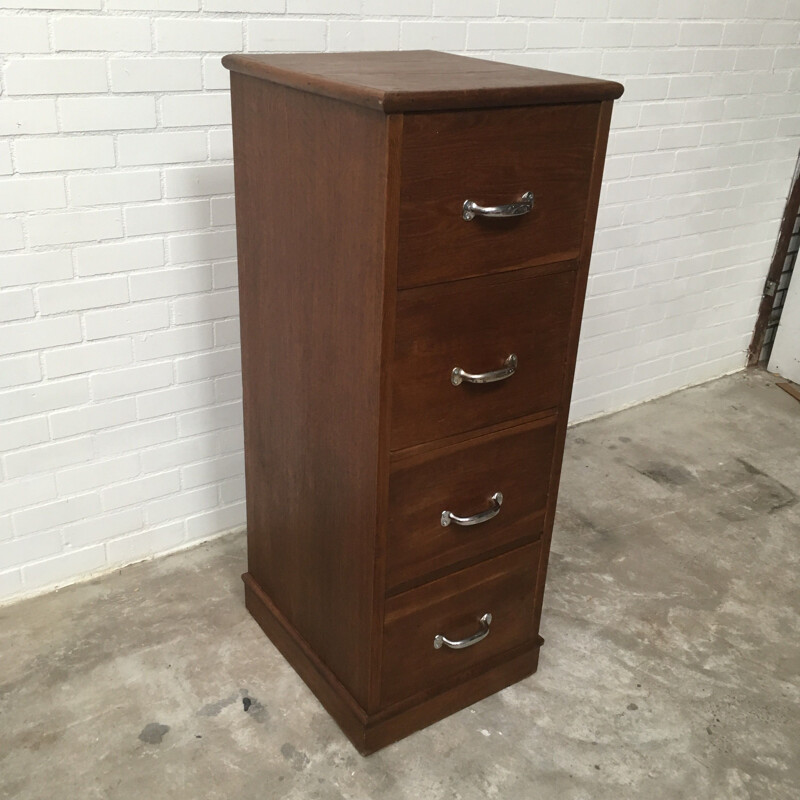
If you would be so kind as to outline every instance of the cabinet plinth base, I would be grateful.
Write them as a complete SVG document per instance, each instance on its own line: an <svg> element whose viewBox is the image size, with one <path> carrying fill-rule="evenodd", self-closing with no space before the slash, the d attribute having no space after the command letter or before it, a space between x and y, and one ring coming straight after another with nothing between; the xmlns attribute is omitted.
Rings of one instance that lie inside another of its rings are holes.
<svg viewBox="0 0 800 800"><path fill-rule="evenodd" d="M361 754L368 755L400 739L527 677L537 669L541 639L534 645L508 652L500 663L492 663L483 671L433 695L405 702L369 715L312 651L307 644L280 612L250 574L246 573L242 576L245 586L245 603L248 610L272 642L303 680Z"/></svg>

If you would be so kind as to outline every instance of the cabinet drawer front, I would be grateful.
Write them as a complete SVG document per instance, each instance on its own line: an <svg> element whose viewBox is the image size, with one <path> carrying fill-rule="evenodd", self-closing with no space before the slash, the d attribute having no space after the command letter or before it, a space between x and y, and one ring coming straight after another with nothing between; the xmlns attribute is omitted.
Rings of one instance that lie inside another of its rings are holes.
<svg viewBox="0 0 800 800"><path fill-rule="evenodd" d="M403 291L398 294L394 361L392 371L392 450L399 449L496 424L557 406L561 395L576 275L574 269L533 276L529 270ZM502 369L511 354L517 356L516 372L505 380L480 384L465 381L453 386L452 374L455 367L473 374Z"/></svg>
<svg viewBox="0 0 800 800"><path fill-rule="evenodd" d="M551 419L502 431L498 433L395 461L392 465L390 478L387 556L387 586L389 590L411 581L419 581L430 574L513 543L536 539L541 535L555 438L556 420ZM488 517L493 506L498 514L476 524L462 525L455 521L442 525L442 513L448 511L462 518L482 513ZM498 491L503 496L499 508L491 499Z"/></svg>
<svg viewBox="0 0 800 800"><path fill-rule="evenodd" d="M501 271L530 264L576 258L582 238L599 111L599 105L564 105L467 112L406 115L402 137L398 285L403 288ZM465 199L485 207L508 204L520 200L527 191L534 195L530 213L510 218L463 218Z"/></svg>
<svg viewBox="0 0 800 800"><path fill-rule="evenodd" d="M438 689L465 670L478 669L486 662L514 648L533 642L535 637L534 622L535 588L539 549L537 542L388 599L386 603L381 704L390 704L421 691ZM451 649L446 643L436 649L435 638L442 635L451 641L468 639L486 629L480 618L491 613L488 636L465 649Z"/></svg>

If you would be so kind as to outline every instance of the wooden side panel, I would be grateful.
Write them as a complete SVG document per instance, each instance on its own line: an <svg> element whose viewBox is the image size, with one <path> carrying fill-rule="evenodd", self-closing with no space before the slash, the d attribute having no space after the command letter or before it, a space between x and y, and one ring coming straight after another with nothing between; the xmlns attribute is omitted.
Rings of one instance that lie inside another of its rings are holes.
<svg viewBox="0 0 800 800"><path fill-rule="evenodd" d="M380 408L388 124L385 115L233 73L232 93L243 366L249 575L286 620L363 708L367 706L375 577L374 569L381 439Z"/></svg>
<svg viewBox="0 0 800 800"><path fill-rule="evenodd" d="M566 368L559 407L560 413L548 497L548 503L538 569L535 629L538 633L541 618L544 589L563 458L565 441L584 303L606 152L613 101L604 101L600 106L595 142L594 154L589 192L589 201L584 222L578 273L574 289L570 330L566 345L567 353Z"/></svg>

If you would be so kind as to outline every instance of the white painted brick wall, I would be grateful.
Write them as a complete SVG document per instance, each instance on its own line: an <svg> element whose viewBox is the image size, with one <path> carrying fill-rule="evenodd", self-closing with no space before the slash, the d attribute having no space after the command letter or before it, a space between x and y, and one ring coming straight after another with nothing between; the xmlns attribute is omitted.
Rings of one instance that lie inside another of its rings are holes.
<svg viewBox="0 0 800 800"><path fill-rule="evenodd" d="M627 91L614 111L573 403L574 420L623 407L742 367L800 138L800 0L203 0L0 0L0 599L27 593L182 546L244 524L242 430L228 75L219 62L222 52L435 48L542 68L591 74L623 81Z"/></svg>

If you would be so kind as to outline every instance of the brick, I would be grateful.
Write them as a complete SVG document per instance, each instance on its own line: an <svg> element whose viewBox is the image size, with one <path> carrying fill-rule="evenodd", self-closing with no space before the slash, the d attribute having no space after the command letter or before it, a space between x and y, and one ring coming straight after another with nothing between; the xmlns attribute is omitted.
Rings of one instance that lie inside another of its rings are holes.
<svg viewBox="0 0 800 800"><path fill-rule="evenodd" d="M4 322L24 319L33 317L35 313L32 291L30 289L0 290L0 322Z"/></svg>
<svg viewBox="0 0 800 800"><path fill-rule="evenodd" d="M435 21L403 21L401 25L401 49L430 49L446 51L464 50L466 43L467 25L463 22Z"/></svg>
<svg viewBox="0 0 800 800"><path fill-rule="evenodd" d="M56 51L149 51L151 47L150 24L147 18L117 17L106 14L102 16L93 16L87 15L56 17L53 21L54 46Z"/></svg>
<svg viewBox="0 0 800 800"><path fill-rule="evenodd" d="M115 165L113 139L109 136L62 136L50 137L22 138L16 142L15 151L17 170L22 173L70 170L74 169L110 167Z"/></svg>
<svg viewBox="0 0 800 800"><path fill-rule="evenodd" d="M236 453L185 466L181 470L181 481L184 488L191 488L217 482L222 479L244 474L244 458L243 453Z"/></svg>
<svg viewBox="0 0 800 800"><path fill-rule="evenodd" d="M211 199L211 224L216 227L220 226L235 225L235 201L233 197L218 197Z"/></svg>
<svg viewBox="0 0 800 800"><path fill-rule="evenodd" d="M137 366L124 369L105 372L92 376L90 383L92 394L95 400L99 400L139 393L144 391L166 387L172 383L173 377L173 368L170 361L156 364Z"/></svg>
<svg viewBox="0 0 800 800"><path fill-rule="evenodd" d="M101 58L48 58L35 57L22 59L10 59L5 70L5 80L6 92L10 95L37 95L42 94L53 95L104 92L108 90L105 60Z"/></svg>
<svg viewBox="0 0 800 800"><path fill-rule="evenodd" d="M178 467L195 461L204 460L217 454L217 443L216 434L211 433L205 435L179 439L172 442L145 450L142 454L142 465L145 473L158 472L174 467Z"/></svg>
<svg viewBox="0 0 800 800"><path fill-rule="evenodd" d="M140 419L144 419L161 416L191 409L210 404L214 401L213 383L209 381L170 388L140 395L137 399L138 410Z"/></svg>
<svg viewBox="0 0 800 800"><path fill-rule="evenodd" d="M182 492L176 495L152 502L147 504L144 509L148 524L159 524L178 518L183 519L188 516L218 506L218 495L216 487L203 487L192 491Z"/></svg>
<svg viewBox="0 0 800 800"><path fill-rule="evenodd" d="M286 0L203 0L203 10L207 12L232 13L236 13L241 12L263 14L270 13L281 13L285 11L286 5Z"/></svg>
<svg viewBox="0 0 800 800"><path fill-rule="evenodd" d="M183 11L195 11L199 10L200 4L200 0L106 0L106 4L108 9L131 10Z"/></svg>
<svg viewBox="0 0 800 800"><path fill-rule="evenodd" d="M22 225L21 221L17 219L0 219L0 251L8 251L20 249L24 246L24 239Z"/></svg>
<svg viewBox="0 0 800 800"><path fill-rule="evenodd" d="M56 482L58 490L61 494L76 494L100 487L137 477L141 470L139 453L132 453L114 459L92 460L90 464L59 471L56 476Z"/></svg>
<svg viewBox="0 0 800 800"><path fill-rule="evenodd" d="M0 136L20 134L32 134L53 133L57 131L56 103L54 99L44 98L36 99L0 99Z"/></svg>
<svg viewBox="0 0 800 800"><path fill-rule="evenodd" d="M134 347L137 360L146 360L210 349L214 344L213 327L209 324L188 326L155 333L150 333L134 337Z"/></svg>
<svg viewBox="0 0 800 800"><path fill-rule="evenodd" d="M43 16L5 15L0 15L0 52L7 53L45 53L50 51L47 22L47 18Z"/></svg>
<svg viewBox="0 0 800 800"><path fill-rule="evenodd" d="M0 288L30 284L36 284L54 280L63 280L73 276L70 254L65 251L20 254L0 256Z"/></svg>
<svg viewBox="0 0 800 800"><path fill-rule="evenodd" d="M28 447L49 441L49 428L46 416L40 416L14 421L0 425L0 451L7 454L11 451L23 447Z"/></svg>
<svg viewBox="0 0 800 800"><path fill-rule="evenodd" d="M325 21L320 20L273 19L255 20L248 22L248 47L249 51L282 52L288 51L299 52L315 52L324 50L327 28Z"/></svg>
<svg viewBox="0 0 800 800"><path fill-rule="evenodd" d="M243 427L239 424L219 431L218 435L220 452L225 453L242 452L244 447L244 436ZM242 404L239 404L240 409Z"/></svg>
<svg viewBox="0 0 800 800"><path fill-rule="evenodd" d="M328 50L337 51L397 50L399 46L400 28L400 23L392 20L377 20L343 19L341 20L330 20L328 24Z"/></svg>
<svg viewBox="0 0 800 800"><path fill-rule="evenodd" d="M404 0L400 3L395 0L363 0L362 14L366 16L431 16L433 7L433 0Z"/></svg>
<svg viewBox="0 0 800 800"><path fill-rule="evenodd" d="M218 19L204 19L163 18L155 21L156 49L160 51L197 51L202 52L217 51L222 52L241 51L243 47L242 23L238 21Z"/></svg>
<svg viewBox="0 0 800 800"><path fill-rule="evenodd" d="M108 456L126 452L132 449L142 449L152 445L174 440L177 434L177 423L175 417L169 417L150 421L120 427L112 430L97 433L92 437L96 456Z"/></svg>
<svg viewBox="0 0 800 800"><path fill-rule="evenodd" d="M9 9L20 8L28 10L41 9L51 10L62 9L75 9L98 10L101 8L101 0L1 0L0 7Z"/></svg>
<svg viewBox="0 0 800 800"><path fill-rule="evenodd" d="M49 473L57 471L66 466L71 466L91 461L93 454L91 441L88 436L64 442L53 442L36 447L32 447L7 455L5 459L6 474L9 478L22 477L38 473Z"/></svg>
<svg viewBox="0 0 800 800"><path fill-rule="evenodd" d="M104 513L98 516L66 525L61 528L61 534L66 548L77 548L105 541L111 538L136 531L142 528L143 522L143 514L140 508L129 508L113 513Z"/></svg>
<svg viewBox="0 0 800 800"><path fill-rule="evenodd" d="M116 93L135 92L152 92L198 90L202 88L202 61L198 58L162 57L158 58L140 58L109 59L109 67L112 91Z"/></svg>
<svg viewBox="0 0 800 800"><path fill-rule="evenodd" d="M173 311L176 324L188 324L226 317L238 316L238 292L234 290L226 290L178 299L173 302Z"/></svg>
<svg viewBox="0 0 800 800"><path fill-rule="evenodd" d="M226 505L232 504L245 498L245 481L243 475L223 482L220 488L220 494L221 502Z"/></svg>
<svg viewBox="0 0 800 800"><path fill-rule="evenodd" d="M199 161L207 159L208 151L206 135L201 131L184 131L180 132L163 132L139 134L121 134L118 139L119 165L126 166Z"/></svg>
<svg viewBox="0 0 800 800"><path fill-rule="evenodd" d="M224 346L240 342L240 331L239 320L238 319L231 319L214 322L214 345L218 347Z"/></svg>
<svg viewBox="0 0 800 800"><path fill-rule="evenodd" d="M160 173L156 170L140 170L138 171L125 171L100 174L82 174L67 176L67 182L72 206L90 206L136 202L161 199Z"/></svg>
<svg viewBox="0 0 800 800"><path fill-rule="evenodd" d="M136 419L135 399L131 398L124 398L117 400L109 401L52 413L50 419L50 425L54 438L62 438L82 433L87 433L118 425L123 425Z"/></svg>
<svg viewBox="0 0 800 800"><path fill-rule="evenodd" d="M40 312L44 315L61 313L122 304L129 301L127 278L121 277L76 280L65 284L55 284L37 289Z"/></svg>
<svg viewBox="0 0 800 800"><path fill-rule="evenodd" d="M360 4L361 0L286 0L287 4L286 10L288 14L358 14L360 11Z"/></svg>
<svg viewBox="0 0 800 800"><path fill-rule="evenodd" d="M87 210L63 213L49 213L30 217L27 222L27 227L29 242L33 245L67 244L75 242L116 238L123 236L122 220L120 210L115 209L89 211Z"/></svg>
<svg viewBox="0 0 800 800"><path fill-rule="evenodd" d="M208 291L212 288L211 269L207 264L202 266L160 270L156 272L147 272L130 276L131 299L136 300L143 300Z"/></svg>
<svg viewBox="0 0 800 800"><path fill-rule="evenodd" d="M24 563L51 556L59 552L61 548L61 540L58 532L39 533L35 535L23 536L0 544L0 562L5 567L20 566Z"/></svg>
<svg viewBox="0 0 800 800"><path fill-rule="evenodd" d="M167 237L169 256L172 263L182 263L232 258L237 253L236 236L235 231L218 231Z"/></svg>
<svg viewBox="0 0 800 800"><path fill-rule="evenodd" d="M63 177L48 176L40 178L22 178L0 179L0 213L13 213L66 207L66 195Z"/></svg>
<svg viewBox="0 0 800 800"><path fill-rule="evenodd" d="M152 128L156 126L155 100L151 97L137 96L135 97L101 97L79 98L62 98L59 102L62 130L69 132L84 131L119 130Z"/></svg>
<svg viewBox="0 0 800 800"><path fill-rule="evenodd" d="M230 86L230 72L221 64L221 57L218 55L204 57L202 69L203 73L203 88L207 90L227 90Z"/></svg>
<svg viewBox="0 0 800 800"><path fill-rule="evenodd" d="M108 542L106 546L109 563L118 564L131 563L145 559L157 553L163 553L179 547L183 542L185 537L183 520L126 536Z"/></svg>
<svg viewBox="0 0 800 800"><path fill-rule="evenodd" d="M86 337L90 340L99 339L139 332L154 330L167 327L169 323L169 316L167 304L163 302L135 303L130 305L114 309L87 312L85 316Z"/></svg>
<svg viewBox="0 0 800 800"><path fill-rule="evenodd" d="M56 585L63 582L68 582L77 575L87 575L104 567L106 563L104 547L99 545L78 550L67 552L55 557L24 566L22 569L25 586L28 590Z"/></svg>
<svg viewBox="0 0 800 800"><path fill-rule="evenodd" d="M238 282L237 261L233 260L218 263L213 265L213 288L218 289L236 287Z"/></svg>
<svg viewBox="0 0 800 800"><path fill-rule="evenodd" d="M704 22L684 22L681 26L678 45L685 46L702 46L719 45L722 40L723 31L724 27L722 23L702 21Z"/></svg>
<svg viewBox="0 0 800 800"><path fill-rule="evenodd" d="M50 350L44 353L45 372L48 378L55 378L81 374L128 364L132 362L132 347L129 339L119 339Z"/></svg>
<svg viewBox="0 0 800 800"><path fill-rule="evenodd" d="M187 412L178 416L178 428L181 436L190 436L235 426L242 426L242 404L238 402L224 404Z"/></svg>
<svg viewBox="0 0 800 800"><path fill-rule="evenodd" d="M0 356L79 342L82 338L79 316L73 315L51 319L36 319L32 321L7 324L3 325L3 335L0 339Z"/></svg>
<svg viewBox="0 0 800 800"><path fill-rule="evenodd" d="M125 222L128 235L137 235L161 233L184 230L190 230L207 227L210 223L210 205L207 199L183 202L166 202L129 207L125 209Z"/></svg>
<svg viewBox="0 0 800 800"><path fill-rule="evenodd" d="M216 534L244 528L245 522L245 508L244 503L238 503L227 507L212 510L190 518L186 521L187 535L188 539L198 539Z"/></svg>
<svg viewBox="0 0 800 800"><path fill-rule="evenodd" d="M56 497L57 491L54 477L50 474L31 477L26 477L20 480L12 481L7 480L0 483L0 513L5 513L10 511L45 502Z"/></svg>
<svg viewBox="0 0 800 800"><path fill-rule="evenodd" d="M177 382L182 383L200 380L210 377L241 372L241 355L238 347L225 350L221 350L210 353L178 359L176 362Z"/></svg>
<svg viewBox="0 0 800 800"><path fill-rule="evenodd" d="M230 97L228 93L205 93L201 95L188 94L164 96L161 101L161 118L163 127L180 127L214 125L225 125L231 123L231 116Z"/></svg>
<svg viewBox="0 0 800 800"><path fill-rule="evenodd" d="M233 158L232 134L230 128L210 130L208 137L209 145L209 152L211 160L229 160Z"/></svg>
<svg viewBox="0 0 800 800"><path fill-rule="evenodd" d="M164 172L165 180L165 197L170 198L204 196L215 194L230 194L234 191L233 169L232 165L211 165L209 166L179 167L166 168Z"/></svg>
<svg viewBox="0 0 800 800"><path fill-rule="evenodd" d="M496 15L497 0L434 0L434 16L460 17L481 16L492 17Z"/></svg>
<svg viewBox="0 0 800 800"><path fill-rule="evenodd" d="M180 489L179 470L172 471L144 477L104 489L100 494L104 508L112 510L135 504L141 503L173 493Z"/></svg>
<svg viewBox="0 0 800 800"><path fill-rule="evenodd" d="M9 142L0 142L0 175L9 175L13 173L14 169L12 163L11 151Z"/></svg>
<svg viewBox="0 0 800 800"><path fill-rule="evenodd" d="M226 403L233 400L241 400L243 395L242 377L238 370L236 373L215 379L215 400L219 403Z"/></svg>
<svg viewBox="0 0 800 800"><path fill-rule="evenodd" d="M158 267L164 265L164 248L162 239L149 239L140 241L128 241L77 248L76 253L77 274L83 276L105 274Z"/></svg>
<svg viewBox="0 0 800 800"><path fill-rule="evenodd" d="M0 597L5 598L11 598L18 594L22 593L23 589L22 576L21 570L14 569L0 573ZM3 523L3 518L0 518L0 528Z"/></svg>
<svg viewBox="0 0 800 800"><path fill-rule="evenodd" d="M469 22L467 30L467 48L475 50L516 50L525 48L528 32L528 24L520 22Z"/></svg>

